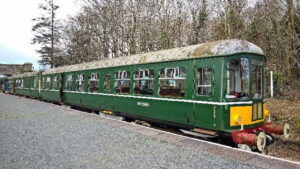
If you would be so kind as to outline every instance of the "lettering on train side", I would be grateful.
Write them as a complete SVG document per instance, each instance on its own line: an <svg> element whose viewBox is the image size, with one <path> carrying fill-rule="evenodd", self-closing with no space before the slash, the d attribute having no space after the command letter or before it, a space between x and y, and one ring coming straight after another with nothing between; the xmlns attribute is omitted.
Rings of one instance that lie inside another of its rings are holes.
<svg viewBox="0 0 300 169"><path fill-rule="evenodd" d="M137 105L143 107L149 107L150 104L147 102L137 102Z"/></svg>

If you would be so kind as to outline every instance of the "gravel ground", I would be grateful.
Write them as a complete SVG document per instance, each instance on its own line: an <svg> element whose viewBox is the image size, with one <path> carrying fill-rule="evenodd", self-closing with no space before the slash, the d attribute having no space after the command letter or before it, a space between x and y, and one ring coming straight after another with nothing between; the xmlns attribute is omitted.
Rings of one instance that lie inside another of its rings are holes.
<svg viewBox="0 0 300 169"><path fill-rule="evenodd" d="M201 151L157 140L157 139L116 127L111 126L97 120L76 114L66 113L66 111L72 111L59 106L23 98L15 96L0 94L0 168L53 168L57 169L62 168L153 168L256 168L252 166L209 154Z"/></svg>

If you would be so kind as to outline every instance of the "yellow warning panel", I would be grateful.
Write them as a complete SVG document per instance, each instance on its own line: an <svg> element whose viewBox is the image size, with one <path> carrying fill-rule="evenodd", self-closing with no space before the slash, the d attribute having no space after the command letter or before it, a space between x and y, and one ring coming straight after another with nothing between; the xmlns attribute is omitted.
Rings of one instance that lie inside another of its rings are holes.
<svg viewBox="0 0 300 169"><path fill-rule="evenodd" d="M230 109L230 126L239 126L243 124L244 125L248 125L258 123L264 121L264 118L260 120L254 121L252 121L252 106L231 106Z"/></svg>

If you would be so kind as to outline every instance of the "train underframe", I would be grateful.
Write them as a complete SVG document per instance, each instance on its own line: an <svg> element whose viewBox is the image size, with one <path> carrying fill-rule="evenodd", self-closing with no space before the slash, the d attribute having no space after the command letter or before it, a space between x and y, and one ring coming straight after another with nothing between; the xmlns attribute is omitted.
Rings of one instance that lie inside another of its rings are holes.
<svg viewBox="0 0 300 169"><path fill-rule="evenodd" d="M273 136L271 134L282 135L287 139L289 137L290 133L290 127L288 123L284 125L276 125L271 122L268 122L264 124L263 125L248 129L245 129L237 131L231 132L231 136L234 143L239 147L243 149L249 150L250 149L256 149L260 152L264 152L267 146L274 142L275 141Z"/></svg>

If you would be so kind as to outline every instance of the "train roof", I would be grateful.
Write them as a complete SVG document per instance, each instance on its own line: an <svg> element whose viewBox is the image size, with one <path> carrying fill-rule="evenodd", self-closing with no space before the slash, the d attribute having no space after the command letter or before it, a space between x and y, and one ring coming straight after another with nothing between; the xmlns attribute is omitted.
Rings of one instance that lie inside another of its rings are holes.
<svg viewBox="0 0 300 169"><path fill-rule="evenodd" d="M20 78L25 77L36 76L40 73L38 72L25 72L27 73L20 74L16 74L8 78L9 79Z"/></svg>
<svg viewBox="0 0 300 169"><path fill-rule="evenodd" d="M52 69L45 70L42 74L50 74L66 72L71 72L75 71L96 69L103 68L134 65L163 62L192 59L197 58L209 57L226 56L239 53L250 53L255 54L264 55L262 49L252 43L245 40L240 40L234 39L232 40L222 40L189 46L157 51L147 53L132 55L110 59L96 61L79 64L60 67Z"/></svg>

